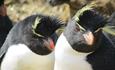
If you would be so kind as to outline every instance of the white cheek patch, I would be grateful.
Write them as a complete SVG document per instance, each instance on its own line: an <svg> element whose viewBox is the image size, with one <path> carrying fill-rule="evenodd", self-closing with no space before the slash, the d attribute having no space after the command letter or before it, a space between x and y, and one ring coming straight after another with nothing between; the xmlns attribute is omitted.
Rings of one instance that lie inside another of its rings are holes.
<svg viewBox="0 0 115 70"><path fill-rule="evenodd" d="M29 49L26 45L22 44L17 44L19 45L14 45L10 46L2 62L1 66L1 70L53 70L54 60L54 53L53 52L48 55L43 56L36 54Z"/></svg>
<svg viewBox="0 0 115 70"><path fill-rule="evenodd" d="M54 70L92 70L92 66L86 61L87 57L87 55L91 54L89 53L84 53L78 52L72 49L72 48L66 39L66 37L62 34L59 38L56 45L55 50L55 63Z"/></svg>

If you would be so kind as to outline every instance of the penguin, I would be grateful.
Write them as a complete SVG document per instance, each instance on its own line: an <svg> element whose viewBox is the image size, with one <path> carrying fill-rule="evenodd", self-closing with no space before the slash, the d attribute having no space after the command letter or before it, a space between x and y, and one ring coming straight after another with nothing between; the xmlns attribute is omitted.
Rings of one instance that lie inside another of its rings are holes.
<svg viewBox="0 0 115 70"><path fill-rule="evenodd" d="M4 0L1 0L0 3L0 48L2 46L7 36L7 35L12 27L13 27L12 21L7 14L6 5L5 7Z"/></svg>
<svg viewBox="0 0 115 70"><path fill-rule="evenodd" d="M34 15L28 16L28 17L21 21L15 24L9 33L6 39L4 44L3 45L0 50L0 58L2 59L1 66L1 70L53 70L54 64L54 53L53 51L54 47L54 43L57 38L55 31L59 28L64 24L60 24L63 23L58 18L44 15L40 14L36 14Z"/></svg>
<svg viewBox="0 0 115 70"><path fill-rule="evenodd" d="M112 43L106 37L103 33L103 30L100 28L103 28L107 23L106 18L105 18L96 10L92 8L86 9L87 8L83 8L87 10L82 11L84 10L83 9L80 11L77 12L80 13L79 16L75 17L74 17L68 22L67 26L64 31L60 36L57 41L55 48L55 59L54 70L115 70L115 45L112 45ZM79 14L75 14L77 15Z"/></svg>

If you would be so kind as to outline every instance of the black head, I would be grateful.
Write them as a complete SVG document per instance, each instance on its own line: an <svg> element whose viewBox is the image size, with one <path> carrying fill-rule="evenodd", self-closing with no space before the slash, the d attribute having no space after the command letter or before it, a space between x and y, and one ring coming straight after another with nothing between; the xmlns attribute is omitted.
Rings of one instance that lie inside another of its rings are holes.
<svg viewBox="0 0 115 70"><path fill-rule="evenodd" d="M71 0L47 0L49 4L53 6L60 5L64 3L67 3Z"/></svg>
<svg viewBox="0 0 115 70"><path fill-rule="evenodd" d="M87 10L85 11L84 11L82 15L79 16L80 21L77 22L83 27L83 28L91 30L93 32L97 30L99 28L103 27L106 23L105 18L100 14L98 14L100 13L95 10Z"/></svg>
<svg viewBox="0 0 115 70"><path fill-rule="evenodd" d="M41 35L45 37L49 37L60 27L61 27L62 24L58 24L62 22L55 17L52 17L39 15L38 20L39 21L36 28L34 30L35 32L40 34ZM35 25L34 23L32 26Z"/></svg>
<svg viewBox="0 0 115 70"><path fill-rule="evenodd" d="M91 52L96 50L99 46L101 39L101 34L102 36L101 32L102 34L101 30L96 30L99 28L103 27L105 25L105 21L104 19L100 14L93 10L87 10L82 13L84 14L82 14L78 17L79 19L79 21L76 21L73 17L73 19L69 21L68 25L64 33L64 34L66 37L68 41L74 50L81 52Z"/></svg>
<svg viewBox="0 0 115 70"><path fill-rule="evenodd" d="M7 41L9 41L10 45L14 44L18 44L21 43L26 45L34 52L40 55L46 55L50 53L54 48L53 42L57 39L57 36L55 32L58 28L62 26L63 25L59 23L61 23L60 20L54 17L47 16L41 15L34 15L30 16L20 22L16 24L15 25L10 32L8 36Z"/></svg>

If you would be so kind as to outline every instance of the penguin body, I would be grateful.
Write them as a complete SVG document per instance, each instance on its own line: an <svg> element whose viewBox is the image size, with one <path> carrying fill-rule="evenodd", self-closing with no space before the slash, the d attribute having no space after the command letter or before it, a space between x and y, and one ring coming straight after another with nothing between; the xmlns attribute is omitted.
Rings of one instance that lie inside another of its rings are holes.
<svg viewBox="0 0 115 70"><path fill-rule="evenodd" d="M114 61L115 57L115 45L112 45L110 41L103 35L102 40L103 38L101 45L100 43L100 47L93 53L87 56L87 60L92 66L93 70L115 70L114 64L115 66L115 59Z"/></svg>
<svg viewBox="0 0 115 70"><path fill-rule="evenodd" d="M53 70L54 60L53 54L54 44L53 44L56 39L57 39L57 34L56 36L55 32L61 25L59 20L53 17L46 16L38 14L39 15L34 15L30 16L16 24L15 25L11 30L8 35L5 42L1 48L0 51L0 56L2 61L1 66L1 70Z"/></svg>
<svg viewBox="0 0 115 70"><path fill-rule="evenodd" d="M92 70L92 68L90 64L88 63L86 59L88 58L86 56L91 53L83 53L77 52L74 50L73 50L71 46L68 42L65 36L63 35L65 34L61 34L59 38L58 37L58 42L56 44L55 50L56 48L55 53L55 63L54 70L78 70L76 69L81 70Z"/></svg>
<svg viewBox="0 0 115 70"><path fill-rule="evenodd" d="M14 45L10 46L8 50L6 55L5 56L3 63L2 61L2 66L1 70L53 70L54 61L54 57L53 53L51 53L48 55L44 56L38 55L31 51L26 45L22 44L16 44L18 45Z"/></svg>
<svg viewBox="0 0 115 70"><path fill-rule="evenodd" d="M105 19L98 13L94 11L96 10L86 10L88 11L84 11L79 17L79 21L77 21L73 18L69 21L67 26L62 34L57 41L55 51L55 61L54 70L115 70L115 47L106 37L103 33L102 30L98 30L98 28L103 27L105 24L106 26Z"/></svg>

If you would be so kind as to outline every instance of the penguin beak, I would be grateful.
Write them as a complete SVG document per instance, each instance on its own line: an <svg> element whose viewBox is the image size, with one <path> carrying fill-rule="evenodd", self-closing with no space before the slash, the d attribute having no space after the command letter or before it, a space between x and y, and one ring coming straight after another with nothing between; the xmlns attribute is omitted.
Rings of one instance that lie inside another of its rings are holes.
<svg viewBox="0 0 115 70"><path fill-rule="evenodd" d="M92 44L93 46L94 40L94 36L92 32L90 31L89 31L84 34L83 35L87 44L91 46Z"/></svg>
<svg viewBox="0 0 115 70"><path fill-rule="evenodd" d="M47 48L51 51L55 50L54 49L54 41L50 38L49 37L47 41L45 40L44 39L44 44L46 48Z"/></svg>
<svg viewBox="0 0 115 70"><path fill-rule="evenodd" d="M49 46L50 49L54 49L54 41L50 38L48 38Z"/></svg>

